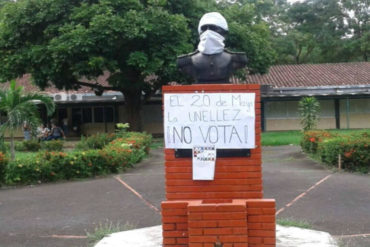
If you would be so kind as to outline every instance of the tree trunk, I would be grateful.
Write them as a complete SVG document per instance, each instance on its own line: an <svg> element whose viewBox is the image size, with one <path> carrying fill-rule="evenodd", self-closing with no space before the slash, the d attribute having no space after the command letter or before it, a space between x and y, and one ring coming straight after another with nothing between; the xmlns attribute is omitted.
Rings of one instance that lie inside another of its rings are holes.
<svg viewBox="0 0 370 247"><path fill-rule="evenodd" d="M122 92L124 96L125 104L125 109L126 117L130 126L129 130L136 131L142 131L142 124L141 115L140 115L142 103L141 96L141 90L129 90Z"/></svg>
<svg viewBox="0 0 370 247"><path fill-rule="evenodd" d="M14 139L14 134L11 130L10 137L10 149L11 155L11 159L13 162L15 158L15 154Z"/></svg>

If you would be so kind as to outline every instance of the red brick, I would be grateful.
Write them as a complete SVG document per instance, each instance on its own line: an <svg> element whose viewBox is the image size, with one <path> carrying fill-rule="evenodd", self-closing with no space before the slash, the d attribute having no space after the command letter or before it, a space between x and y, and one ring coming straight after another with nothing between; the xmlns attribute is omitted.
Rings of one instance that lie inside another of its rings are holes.
<svg viewBox="0 0 370 247"><path fill-rule="evenodd" d="M236 243L232 246L235 247L248 247L248 244L246 243Z"/></svg>
<svg viewBox="0 0 370 247"><path fill-rule="evenodd" d="M190 167L166 167L166 170L165 168L166 173L190 173L192 172L192 168Z"/></svg>
<svg viewBox="0 0 370 247"><path fill-rule="evenodd" d="M260 216L248 216L248 224L249 222L252 223L274 223L275 221L275 216L270 215L266 216L258 215Z"/></svg>
<svg viewBox="0 0 370 247"><path fill-rule="evenodd" d="M189 242L194 243L192 242L204 243L211 242L213 243L217 241L217 237L215 236L190 236L189 238Z"/></svg>
<svg viewBox="0 0 370 247"><path fill-rule="evenodd" d="M201 243L189 243L189 247L203 247L203 244Z"/></svg>
<svg viewBox="0 0 370 247"><path fill-rule="evenodd" d="M203 219L208 220L224 220L222 219L231 220L239 220L246 219L246 214L242 212L236 212L228 213L221 212L217 213L204 213L202 217Z"/></svg>
<svg viewBox="0 0 370 247"><path fill-rule="evenodd" d="M233 228L233 234L237 235L240 234L248 234L248 231L246 227L240 228L240 227L238 228Z"/></svg>
<svg viewBox="0 0 370 247"><path fill-rule="evenodd" d="M225 243L224 242L223 247L233 247L233 244L229 243ZM214 245L212 246L214 247Z"/></svg>
<svg viewBox="0 0 370 247"><path fill-rule="evenodd" d="M189 236L203 235L203 229L201 228L189 228L188 232Z"/></svg>
<svg viewBox="0 0 370 247"><path fill-rule="evenodd" d="M163 237L186 237L188 236L187 231L164 231L163 233Z"/></svg>
<svg viewBox="0 0 370 247"><path fill-rule="evenodd" d="M162 215L165 216L172 216L187 215L187 211L186 208L184 209L166 209L162 210Z"/></svg>
<svg viewBox="0 0 370 247"><path fill-rule="evenodd" d="M246 206L244 205L238 205L232 204L234 205L225 205L219 206L217 207L217 211L222 212L246 212Z"/></svg>
<svg viewBox="0 0 370 247"><path fill-rule="evenodd" d="M262 244L263 242L263 238L261 237L247 236L249 237L248 239L248 243L253 244Z"/></svg>
<svg viewBox="0 0 370 247"><path fill-rule="evenodd" d="M189 227L193 228L197 228L212 227L217 227L217 221L189 221L188 224Z"/></svg>
<svg viewBox="0 0 370 247"><path fill-rule="evenodd" d="M251 199L247 201L247 207L250 208L275 208L275 200L273 199Z"/></svg>
<svg viewBox="0 0 370 247"><path fill-rule="evenodd" d="M206 198L225 199L232 198L230 199L251 198L262 198L262 192L201 192L197 193L193 192L194 193L167 193L166 196L168 200L180 200L178 199L186 200L201 199Z"/></svg>
<svg viewBox="0 0 370 247"><path fill-rule="evenodd" d="M163 244L175 244L176 243L176 239L174 238L169 238L165 237L167 238L163 238Z"/></svg>
<svg viewBox="0 0 370 247"><path fill-rule="evenodd" d="M196 213L193 212L189 213L188 218L188 219L193 221L194 220L199 220L203 219L202 216L204 216L200 213Z"/></svg>
<svg viewBox="0 0 370 247"><path fill-rule="evenodd" d="M187 230L188 228L188 224L186 223L177 223L176 225L176 229L179 230Z"/></svg>
<svg viewBox="0 0 370 247"><path fill-rule="evenodd" d="M163 224L162 226L163 230L175 230L175 224Z"/></svg>
<svg viewBox="0 0 370 247"><path fill-rule="evenodd" d="M248 233L249 236L260 237L275 237L275 231L267 230L249 230Z"/></svg>
<svg viewBox="0 0 370 247"><path fill-rule="evenodd" d="M235 235L231 235L229 236L220 236L219 238L221 242L223 242L228 243L226 242L233 243L241 243L239 242L244 243L242 242L246 243L248 242L248 238L247 236Z"/></svg>
<svg viewBox="0 0 370 247"><path fill-rule="evenodd" d="M233 229L231 228L207 228L209 229L204 229L204 235L228 235L233 234Z"/></svg>
<svg viewBox="0 0 370 247"><path fill-rule="evenodd" d="M177 244L188 244L189 240L188 238L177 238L176 241Z"/></svg>
<svg viewBox="0 0 370 247"><path fill-rule="evenodd" d="M248 215L275 215L276 210L274 209L276 208L248 208Z"/></svg>
<svg viewBox="0 0 370 247"><path fill-rule="evenodd" d="M216 205L211 205L199 204L197 205L189 205L188 207L188 211L191 212L203 212L216 211Z"/></svg>
<svg viewBox="0 0 370 247"><path fill-rule="evenodd" d="M187 217L179 216L164 216L166 217L162 217L162 223L183 223L187 222Z"/></svg>
<svg viewBox="0 0 370 247"><path fill-rule="evenodd" d="M248 247L275 247L275 245L260 244L249 244Z"/></svg>
<svg viewBox="0 0 370 247"><path fill-rule="evenodd" d="M247 226L247 221L245 220L223 220L218 222L219 227L242 227Z"/></svg>
<svg viewBox="0 0 370 247"><path fill-rule="evenodd" d="M166 183L167 187L176 186L198 186L219 185L262 185L262 180L259 178L249 178L247 179L222 179L210 181L198 181L179 179L181 180L175 179L170 179L166 180Z"/></svg>
<svg viewBox="0 0 370 247"><path fill-rule="evenodd" d="M263 243L266 244L276 244L276 238L274 237L270 237L272 238L263 238Z"/></svg>
<svg viewBox="0 0 370 247"><path fill-rule="evenodd" d="M162 209L169 209L182 208L186 208L188 204L188 202L171 201L163 201L161 204Z"/></svg>

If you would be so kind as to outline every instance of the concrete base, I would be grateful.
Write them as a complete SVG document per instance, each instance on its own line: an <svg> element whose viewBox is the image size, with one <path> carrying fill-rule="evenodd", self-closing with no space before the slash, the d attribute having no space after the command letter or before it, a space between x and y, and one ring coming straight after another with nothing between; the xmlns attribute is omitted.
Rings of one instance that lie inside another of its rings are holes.
<svg viewBox="0 0 370 247"><path fill-rule="evenodd" d="M336 247L338 246L329 233L318 231L298 228L296 227L284 227L277 224L276 231L277 242L276 247ZM160 224L159 226L155 226L127 231L114 233L102 239L95 247L123 247L121 246L130 247L162 247L162 228Z"/></svg>

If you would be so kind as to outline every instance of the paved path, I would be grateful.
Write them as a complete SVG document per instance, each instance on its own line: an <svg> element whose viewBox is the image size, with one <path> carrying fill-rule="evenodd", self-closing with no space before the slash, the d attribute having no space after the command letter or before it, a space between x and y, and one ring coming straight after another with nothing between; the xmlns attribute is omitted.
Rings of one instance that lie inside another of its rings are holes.
<svg viewBox="0 0 370 247"><path fill-rule="evenodd" d="M161 223L159 211L160 203L164 198L164 180L163 157L161 150L154 150L149 158L142 162L134 169L123 174L99 179L43 185L39 186L0 190L0 247L17 246L37 247L80 246L87 246L86 232L93 232L95 227L108 222L124 224L128 222L138 227L153 226ZM370 176L366 176L344 173L332 173L304 156L297 147L281 146L283 147L268 147L263 149L264 186L265 198L276 198L278 213L277 218L292 218L298 220L306 220L317 230L327 231L336 236L341 236L342 246L347 247L363 247L370 246Z"/></svg>

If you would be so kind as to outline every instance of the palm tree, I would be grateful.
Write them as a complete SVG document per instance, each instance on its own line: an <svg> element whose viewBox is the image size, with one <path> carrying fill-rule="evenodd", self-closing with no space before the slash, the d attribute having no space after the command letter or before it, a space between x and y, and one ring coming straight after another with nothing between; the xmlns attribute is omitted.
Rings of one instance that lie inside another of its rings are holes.
<svg viewBox="0 0 370 247"><path fill-rule="evenodd" d="M46 106L47 114L50 115L55 111L55 105L53 101L49 96L37 93L25 93L23 87L17 87L14 80L10 82L10 88L5 90L0 90L0 111L6 114L7 118L6 122L0 126L0 131L3 136L6 130L10 135L10 144L11 158L13 161L15 157L14 142L14 132L18 129L22 127L25 121L31 128L31 129L35 130L40 122L39 112L37 106L39 102L43 103Z"/></svg>

